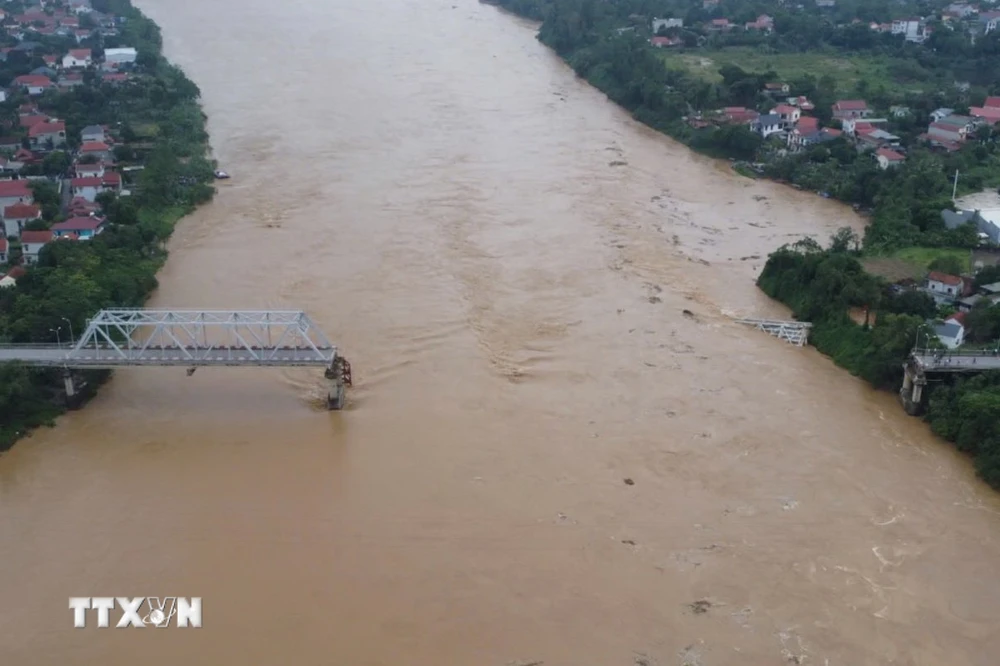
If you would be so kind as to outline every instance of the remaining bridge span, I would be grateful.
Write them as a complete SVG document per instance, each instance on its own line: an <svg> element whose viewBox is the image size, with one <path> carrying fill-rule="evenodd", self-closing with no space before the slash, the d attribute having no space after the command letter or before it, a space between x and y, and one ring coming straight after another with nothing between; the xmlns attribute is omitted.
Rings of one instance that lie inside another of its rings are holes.
<svg viewBox="0 0 1000 666"><path fill-rule="evenodd" d="M350 365L312 320L303 311L237 311L119 309L100 311L88 324L80 338L67 345L7 345L0 347L0 361L18 361L28 365L61 367L66 369L67 394L71 399L75 392L68 369L107 369L147 366L180 366L191 368L210 366L247 367L323 367L331 386L327 404L332 410L344 407L344 387L351 384Z"/></svg>
<svg viewBox="0 0 1000 666"><path fill-rule="evenodd" d="M813 327L811 323L794 321L743 318L745 319L736 319L737 323L753 326L774 336L798 346L803 346L807 343L809 330Z"/></svg>
<svg viewBox="0 0 1000 666"><path fill-rule="evenodd" d="M907 414L915 415L920 413L923 401L923 391L928 382L928 374L973 373L1000 369L1000 354L993 351L976 350L972 351L958 351L914 349L904 364L904 380L899 393Z"/></svg>

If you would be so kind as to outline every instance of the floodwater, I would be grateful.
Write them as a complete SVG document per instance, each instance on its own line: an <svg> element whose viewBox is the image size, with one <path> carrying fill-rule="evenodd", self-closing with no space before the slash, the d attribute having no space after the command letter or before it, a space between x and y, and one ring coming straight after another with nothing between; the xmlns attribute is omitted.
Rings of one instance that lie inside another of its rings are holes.
<svg viewBox="0 0 1000 666"><path fill-rule="evenodd" d="M752 286L766 251L806 233L822 238L857 219L843 206L773 184L752 182L645 129L582 82L535 40L533 26L473 0L141 0L138 4L163 26L167 52L201 86L217 158L232 175L214 202L181 223L154 306L305 309L341 347L356 371L348 411L330 414L317 406L325 387L316 371L138 369L120 372L91 405L24 441L0 459L0 663L20 666L79 664L508 665L652 664L993 665L1000 643L1000 504L963 459L899 409L892 395L875 394L822 357L731 322L734 315L784 316ZM201 596L203 629L73 630L68 596Z"/></svg>

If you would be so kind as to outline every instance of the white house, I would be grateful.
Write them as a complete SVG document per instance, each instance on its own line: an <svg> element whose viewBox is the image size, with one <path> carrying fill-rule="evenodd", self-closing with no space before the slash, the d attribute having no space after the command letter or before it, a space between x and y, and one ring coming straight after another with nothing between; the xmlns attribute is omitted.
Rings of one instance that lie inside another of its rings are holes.
<svg viewBox="0 0 1000 666"><path fill-rule="evenodd" d="M33 197L31 190L29 189L27 180L9 180L5 181L0 181L0 205L4 208L20 203L32 203Z"/></svg>
<svg viewBox="0 0 1000 666"><path fill-rule="evenodd" d="M4 235L8 237L19 237L28 223L41 217L41 212L39 207L31 204L18 203L4 208L3 213L3 223Z"/></svg>
<svg viewBox="0 0 1000 666"><path fill-rule="evenodd" d="M894 35L903 35L906 41L920 41L920 20L916 18L909 18L896 20L892 21L891 32Z"/></svg>
<svg viewBox="0 0 1000 666"><path fill-rule="evenodd" d="M888 148L882 148L876 149L875 156L880 168L884 170L900 164L905 160L905 156Z"/></svg>
<svg viewBox="0 0 1000 666"><path fill-rule="evenodd" d="M116 68L121 65L134 63L137 58L137 52L135 48L129 47L117 48L105 49L104 54L105 67Z"/></svg>
<svg viewBox="0 0 1000 666"><path fill-rule="evenodd" d="M753 124L753 130L760 134L765 138L773 134L779 133L783 131L785 127L785 123L780 115L774 114L767 114L759 117Z"/></svg>
<svg viewBox="0 0 1000 666"><path fill-rule="evenodd" d="M62 58L62 64L63 68L82 68L89 67L92 63L92 54L90 49L72 49Z"/></svg>
<svg viewBox="0 0 1000 666"><path fill-rule="evenodd" d="M92 177L80 177L71 179L72 196L82 198L89 202L94 202L97 196L103 189L103 185L102 178L94 176Z"/></svg>
<svg viewBox="0 0 1000 666"><path fill-rule="evenodd" d="M661 29L678 28L683 28L683 19L675 18L662 19L654 18L652 21L652 32L656 35Z"/></svg>
<svg viewBox="0 0 1000 666"><path fill-rule="evenodd" d="M32 264L37 262L39 253L46 244L52 241L54 236L53 232L49 230L43 231L24 231L21 236L22 250L23 258L25 264Z"/></svg>
<svg viewBox="0 0 1000 666"><path fill-rule="evenodd" d="M960 313L942 323L937 323L933 325L935 334L944 346L950 350L959 347L964 341L965 328L959 315L964 316L964 313Z"/></svg>
<svg viewBox="0 0 1000 666"><path fill-rule="evenodd" d="M946 296L956 298L960 297L963 289L963 281L961 277L934 271L927 276L927 290L934 295Z"/></svg>

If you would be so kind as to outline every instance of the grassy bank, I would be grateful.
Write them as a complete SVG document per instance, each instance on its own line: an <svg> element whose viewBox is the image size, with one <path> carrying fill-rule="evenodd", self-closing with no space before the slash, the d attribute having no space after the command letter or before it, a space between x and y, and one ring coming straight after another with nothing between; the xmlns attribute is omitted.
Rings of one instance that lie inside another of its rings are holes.
<svg viewBox="0 0 1000 666"><path fill-rule="evenodd" d="M86 242L50 242L14 288L0 290L0 343L51 343L66 338L70 326L78 334L84 330L87 318L104 307L141 307L157 285L156 273L166 259L166 242L179 219L215 194L212 183L214 165L207 157L208 139L197 86L163 57L159 28L126 0L93 0L94 9L120 18L111 36L99 37L92 49L133 46L139 54L134 67L128 70L126 83L103 83L98 72L84 76L88 84L65 90L53 90L33 99L41 112L65 121L69 145L65 159L70 159L82 127L100 125L110 128L117 140L113 151L116 164L140 166L144 169L121 174L131 196L99 195L98 201L110 224L103 233ZM63 409L61 371L0 364L0 450L7 447L33 428L49 424ZM90 395L110 374L106 372L80 372L77 379ZM17 94L0 106L0 111L16 114L19 106L29 100ZM41 226L49 226L67 215L47 210Z"/></svg>
<svg viewBox="0 0 1000 666"><path fill-rule="evenodd" d="M821 52L791 53L774 53L767 50L750 47L730 47L721 49L674 50L662 49L658 53L667 67L683 69L707 81L718 84L723 81L719 70L726 65L736 66L748 71L775 72L780 80L791 81L810 76L821 78L827 75L833 79L841 90L854 90L860 81L865 81L874 89L880 86L892 91L920 90L916 82L899 80L899 66L894 60L886 57L872 57Z"/></svg>

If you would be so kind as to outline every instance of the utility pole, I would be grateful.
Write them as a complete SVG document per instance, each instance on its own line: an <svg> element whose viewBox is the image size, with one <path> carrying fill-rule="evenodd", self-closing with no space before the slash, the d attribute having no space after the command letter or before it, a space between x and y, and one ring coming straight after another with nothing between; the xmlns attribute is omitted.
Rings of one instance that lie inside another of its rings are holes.
<svg viewBox="0 0 1000 666"><path fill-rule="evenodd" d="M954 178L953 189L953 193L952 197L953 203L955 203L957 191L957 184L959 173L957 169Z"/></svg>

